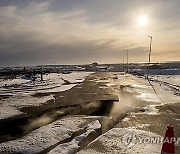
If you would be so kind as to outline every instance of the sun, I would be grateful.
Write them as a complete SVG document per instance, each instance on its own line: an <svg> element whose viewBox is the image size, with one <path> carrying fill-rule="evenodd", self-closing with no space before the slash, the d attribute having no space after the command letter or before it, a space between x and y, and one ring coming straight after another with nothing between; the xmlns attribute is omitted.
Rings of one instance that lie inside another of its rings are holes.
<svg viewBox="0 0 180 154"><path fill-rule="evenodd" d="M140 17L139 15L138 22L140 25L146 25L147 23L147 16L143 15L141 15Z"/></svg>

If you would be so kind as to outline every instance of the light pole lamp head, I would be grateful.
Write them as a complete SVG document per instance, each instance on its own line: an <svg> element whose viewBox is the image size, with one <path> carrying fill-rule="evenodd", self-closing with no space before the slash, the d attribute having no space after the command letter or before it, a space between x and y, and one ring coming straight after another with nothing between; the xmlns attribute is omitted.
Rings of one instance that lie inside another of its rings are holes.
<svg viewBox="0 0 180 154"><path fill-rule="evenodd" d="M150 37L152 40L152 36L147 36Z"/></svg>

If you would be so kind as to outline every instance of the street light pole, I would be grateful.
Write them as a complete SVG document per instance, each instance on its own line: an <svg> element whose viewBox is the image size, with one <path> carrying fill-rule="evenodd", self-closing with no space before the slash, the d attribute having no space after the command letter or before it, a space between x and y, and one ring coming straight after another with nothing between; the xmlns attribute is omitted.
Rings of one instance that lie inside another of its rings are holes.
<svg viewBox="0 0 180 154"><path fill-rule="evenodd" d="M147 79L149 75L150 64L151 60L151 51L152 47L151 49L152 43L152 36L148 36L150 39L150 46L149 53L148 66Z"/></svg>
<svg viewBox="0 0 180 154"><path fill-rule="evenodd" d="M124 56L123 59L122 70L125 72L124 60Z"/></svg>
<svg viewBox="0 0 180 154"><path fill-rule="evenodd" d="M128 49L127 51L127 74L128 72Z"/></svg>

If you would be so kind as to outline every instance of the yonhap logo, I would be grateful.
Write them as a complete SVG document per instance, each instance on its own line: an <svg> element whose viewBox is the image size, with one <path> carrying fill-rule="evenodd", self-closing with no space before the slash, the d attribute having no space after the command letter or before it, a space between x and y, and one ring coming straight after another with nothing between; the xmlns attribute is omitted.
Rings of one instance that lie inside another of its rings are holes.
<svg viewBox="0 0 180 154"><path fill-rule="evenodd" d="M174 138L176 137L169 137L171 138L166 137L166 138L159 136L148 136L143 134L143 135L141 134L137 135L133 133L127 133L123 135L121 141L122 139L122 142L126 148L131 148L135 146L135 144L157 144L170 143L174 142L176 145L180 145L180 137Z"/></svg>

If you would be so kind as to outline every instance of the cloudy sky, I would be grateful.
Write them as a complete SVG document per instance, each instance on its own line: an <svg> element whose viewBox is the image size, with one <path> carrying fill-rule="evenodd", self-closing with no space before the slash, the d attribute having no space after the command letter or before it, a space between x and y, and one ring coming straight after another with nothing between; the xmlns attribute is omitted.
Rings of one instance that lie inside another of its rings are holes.
<svg viewBox="0 0 180 154"><path fill-rule="evenodd" d="M122 59L126 57L126 50L129 50L129 62L146 62L148 59L149 46L150 40L149 35L153 37L152 48L152 61L156 62L167 61L180 61L180 0L0 0L0 66L25 65L52 64L83 64L95 62L102 63L122 63Z"/></svg>

